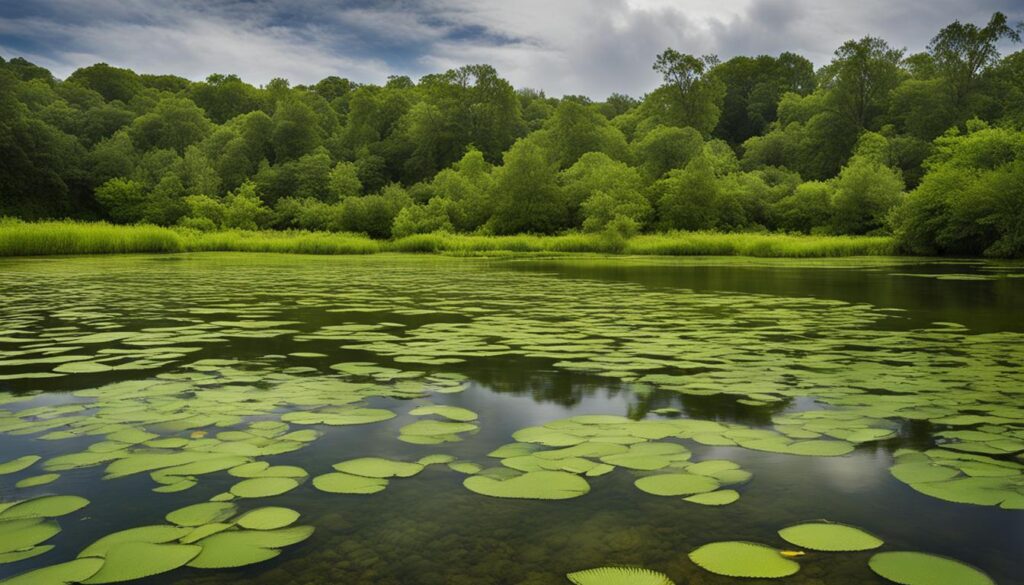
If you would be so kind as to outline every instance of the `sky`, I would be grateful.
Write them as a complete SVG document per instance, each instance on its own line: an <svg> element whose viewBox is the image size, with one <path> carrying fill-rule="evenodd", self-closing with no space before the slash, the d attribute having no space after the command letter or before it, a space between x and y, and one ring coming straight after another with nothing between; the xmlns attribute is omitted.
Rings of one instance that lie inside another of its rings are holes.
<svg viewBox="0 0 1024 585"><path fill-rule="evenodd" d="M599 100L614 92L639 96L659 85L659 76L650 68L655 56L668 46L692 54L715 53L724 60L737 55L777 54L785 50L802 54L821 67L844 40L877 35L912 53L922 50L938 30L956 19L983 25L995 10L1004 12L1014 24L1024 20L1024 0L360 0L0 0L0 57L19 56L46 67L62 79L81 66L102 62L146 73L171 73L199 81L212 73L233 73L258 86L278 76L303 85L333 74L362 83L382 83L390 75L420 76L467 64L488 63L515 86L542 89L549 95L580 94Z"/></svg>

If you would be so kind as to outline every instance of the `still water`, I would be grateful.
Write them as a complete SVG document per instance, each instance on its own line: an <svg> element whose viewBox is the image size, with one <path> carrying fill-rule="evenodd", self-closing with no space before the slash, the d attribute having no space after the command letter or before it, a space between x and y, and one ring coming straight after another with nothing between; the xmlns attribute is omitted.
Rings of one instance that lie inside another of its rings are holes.
<svg viewBox="0 0 1024 585"><path fill-rule="evenodd" d="M711 541L749 541L792 550L776 531L798 522L825 519L856 526L886 541L882 550L918 551L947 556L977 567L999 584L1024 583L1024 485L1020 455L1024 440L1024 268L1019 265L921 260L577 259L465 259L434 257L319 257L237 254L0 260L0 463L31 454L41 459L25 470L0 476L3 503L53 494L85 497L88 505L56 519L60 529L34 557L0 564L0 579L68 561L100 537L134 527L165 524L167 513L229 492L241 479L223 469L190 475L170 493L157 493L160 465L121 475L108 466L163 454L206 452L301 469L294 488L275 496L233 499L240 512L266 506L290 507L314 533L270 560L235 569L179 568L135 583L380 584L559 584L568 572L612 564L660 570L679 584L734 583L693 565L687 553ZM616 467L585 479L590 492L557 501L490 497L464 487L469 472L493 473L504 465L488 453L517 439L531 448L556 446L512 434L579 415L616 415L639 421L712 421L718 431L656 438L686 447L690 462L727 459L752 476L728 487L740 495L731 505L707 506L637 490L637 478L666 471ZM460 471L436 463L373 494L326 493L313 484L341 461L372 456L411 463L437 453L474 465ZM968 493L901 482L889 469L924 452L933 459L965 454L981 467L954 468L961 478L997 468L1003 480ZM796 575L762 582L802 584L887 583L868 568L871 552L807 553ZM461 407L479 415L458 432L416 436L407 425L440 417L409 412L432 404ZM792 454L796 442L814 439L850 448L823 456ZM317 416L352 414L354 408L374 419L363 425ZM41 486L14 487L20 480L49 473L60 477ZM315 440L292 441L284 432L315 430ZM70 466L54 457L85 453ZM152 434L128 441L126 431Z"/></svg>

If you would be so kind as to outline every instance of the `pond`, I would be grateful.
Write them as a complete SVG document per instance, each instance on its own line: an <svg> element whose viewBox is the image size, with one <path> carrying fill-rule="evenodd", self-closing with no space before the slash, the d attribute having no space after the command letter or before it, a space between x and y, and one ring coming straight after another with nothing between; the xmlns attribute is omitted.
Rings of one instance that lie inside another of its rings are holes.
<svg viewBox="0 0 1024 585"><path fill-rule="evenodd" d="M0 259L0 579L51 566L15 582L228 584L567 584L566 573L607 566L635 566L665 574L678 585L736 583L729 575L748 570L762 582L823 585L889 583L875 572L938 570L947 576L965 570L963 583L1024 583L1024 266L920 259L756 260L739 258L447 258L438 256L307 257L249 254ZM780 529L822 519L860 529L831 552L833 543L779 534ZM729 551L689 554L712 542L758 542L751 568ZM945 571L933 556L902 564L873 555L909 550L958 560Z"/></svg>

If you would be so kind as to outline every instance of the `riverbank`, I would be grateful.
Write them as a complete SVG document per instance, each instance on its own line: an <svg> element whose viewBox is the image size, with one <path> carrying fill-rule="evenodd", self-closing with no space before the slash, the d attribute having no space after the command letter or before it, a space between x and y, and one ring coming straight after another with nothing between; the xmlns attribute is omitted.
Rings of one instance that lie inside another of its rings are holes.
<svg viewBox="0 0 1024 585"><path fill-rule="evenodd" d="M891 255L895 253L893 238L860 236L814 236L762 233L676 232L640 235L627 239L614 238L601 234L574 233L552 236L521 235L507 236L489 236L440 233L416 235L394 240L375 240L357 234L297 231L227 231L209 232L144 225L116 225L100 222L72 222L68 221L26 222L8 220L0 222L0 256L21 256L222 251L316 254L370 254L386 252L435 253L458 255L480 255L530 253L587 253L672 256L704 255L800 258Z"/></svg>

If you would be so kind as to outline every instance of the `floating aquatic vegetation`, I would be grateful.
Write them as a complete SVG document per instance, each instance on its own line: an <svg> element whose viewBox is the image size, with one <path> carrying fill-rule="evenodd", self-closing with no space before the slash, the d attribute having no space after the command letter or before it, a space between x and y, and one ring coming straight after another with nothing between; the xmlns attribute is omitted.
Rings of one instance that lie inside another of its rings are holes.
<svg viewBox="0 0 1024 585"><path fill-rule="evenodd" d="M109 534L94 542L79 553L78 557L105 557L112 548L124 543L137 542L155 544L162 544L171 542L181 539L191 532L190 528L181 526L161 525L151 525L132 528Z"/></svg>
<svg viewBox="0 0 1024 585"><path fill-rule="evenodd" d="M56 473L48 473L22 479L16 482L15 487L22 489L40 486L49 484L59 479L60 475Z"/></svg>
<svg viewBox="0 0 1024 585"><path fill-rule="evenodd" d="M532 471L502 481L482 475L474 475L466 478L462 484L469 490L487 496L502 498L557 500L579 497L589 492L590 486L585 480L574 474L560 471Z"/></svg>
<svg viewBox="0 0 1024 585"><path fill-rule="evenodd" d="M647 476L639 478L634 482L637 488L647 493L660 496L686 496L714 491L721 485L711 477L686 473L672 473Z"/></svg>
<svg viewBox="0 0 1024 585"><path fill-rule="evenodd" d="M795 574L800 568L799 564L782 556L778 550L762 544L738 541L728 541L705 544L689 554L689 559L702 568L713 573L730 577L755 578L780 578Z"/></svg>
<svg viewBox="0 0 1024 585"><path fill-rule="evenodd" d="M740 498L740 494L734 490L717 490L698 494L683 498L684 501L709 506L721 506L733 503Z"/></svg>
<svg viewBox="0 0 1024 585"><path fill-rule="evenodd" d="M875 536L855 527L842 524L824 521L818 521L791 526L781 529L778 534L786 541L799 547L819 551L856 551L871 550L882 546L883 541Z"/></svg>
<svg viewBox="0 0 1024 585"><path fill-rule="evenodd" d="M77 496L61 495L50 495L8 504L5 508L0 504L0 521L27 518L54 518L70 514L88 505L90 500Z"/></svg>
<svg viewBox="0 0 1024 585"><path fill-rule="evenodd" d="M665 575L658 572L636 567L603 567L570 573L566 575L569 581L576 585L676 585Z"/></svg>
<svg viewBox="0 0 1024 585"><path fill-rule="evenodd" d="M260 478L246 479L237 483L231 487L230 492L234 495L240 498L255 498L276 496L287 492L299 486L299 482L293 479L284 477L258 477Z"/></svg>
<svg viewBox="0 0 1024 585"><path fill-rule="evenodd" d="M171 523L183 527L196 527L201 525L223 521L233 516L237 511L237 506L229 502L205 502L184 507L166 514L166 520Z"/></svg>
<svg viewBox="0 0 1024 585"><path fill-rule="evenodd" d="M365 457L349 460L336 464L332 467L339 472L371 478L411 477L423 470L424 466L419 463L411 463L375 457Z"/></svg>
<svg viewBox="0 0 1024 585"><path fill-rule="evenodd" d="M314 532L313 526L298 526L297 527L261 530L245 530L223 531L203 539L197 543L201 548L201 553L188 563L191 567L205 569L234 568L262 562L278 556L281 548L293 545L308 539Z"/></svg>
<svg viewBox="0 0 1024 585"><path fill-rule="evenodd" d="M433 415L438 415L453 421L462 422L468 422L477 420L478 416L475 412L464 408L444 405L430 405L428 406L420 406L409 411L409 414L416 416Z"/></svg>
<svg viewBox="0 0 1024 585"><path fill-rule="evenodd" d="M313 486L324 492L339 494L361 494L365 495L372 494L382 491L388 486L388 479L371 478L336 472L313 477Z"/></svg>
<svg viewBox="0 0 1024 585"><path fill-rule="evenodd" d="M264 507L247 512L238 518L235 522L242 528L253 530L273 530L286 527L297 521L300 516L298 512L288 508L278 507Z"/></svg>
<svg viewBox="0 0 1024 585"><path fill-rule="evenodd" d="M23 519L9 520L0 522L0 555L4 555L14 553L35 547L55 536L61 529L56 521L33 518L25 518Z"/></svg>
<svg viewBox="0 0 1024 585"><path fill-rule="evenodd" d="M41 457L36 455L28 455L13 459L4 463L0 463L0 475L10 474L19 472L33 465L41 459Z"/></svg>
<svg viewBox="0 0 1024 585"><path fill-rule="evenodd" d="M107 549L104 561L98 572L81 583L88 585L94 585L124 582L165 573L184 566L202 552L202 548L195 545L169 544L156 544L141 542L124 542Z"/></svg>
<svg viewBox="0 0 1024 585"><path fill-rule="evenodd" d="M999 506L1005 509L1024 509L1024 466L1014 461L1007 461L974 454L949 452L941 449L934 449L923 452L906 450L898 451L895 458L896 463L889 469L894 477L919 492L932 497L956 503L986 506Z"/></svg>
<svg viewBox="0 0 1024 585"><path fill-rule="evenodd" d="M940 556L916 552L885 552L875 554L869 561L870 568L876 573L886 579L902 585L995 585L993 580L981 571L962 562Z"/></svg>
<svg viewBox="0 0 1024 585"><path fill-rule="evenodd" d="M97 573L106 561L96 558L82 558L67 562L38 569L13 577L4 581L4 585L70 585L84 582Z"/></svg>

